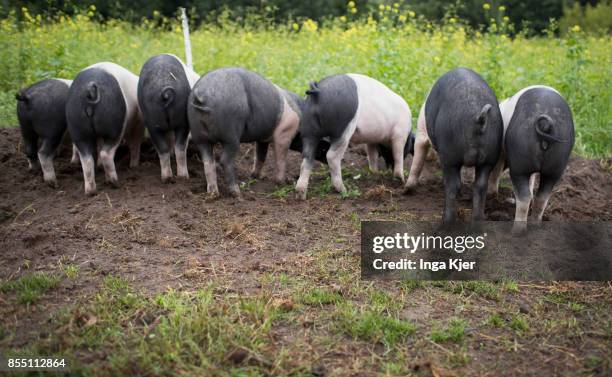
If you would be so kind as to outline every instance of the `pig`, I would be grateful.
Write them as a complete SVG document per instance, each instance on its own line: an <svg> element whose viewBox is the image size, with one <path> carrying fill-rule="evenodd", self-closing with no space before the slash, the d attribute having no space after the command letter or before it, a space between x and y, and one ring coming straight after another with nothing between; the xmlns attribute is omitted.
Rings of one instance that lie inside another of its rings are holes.
<svg viewBox="0 0 612 377"><path fill-rule="evenodd" d="M239 148L240 143L255 143L255 159L252 174L255 178L261 177L261 171L266 157L269 144L273 142L276 164L275 179L279 184L286 181L286 159L289 148L298 132L301 111L298 96L275 85L258 74L242 68L233 67L214 70L204 75L196 82L189 97L187 111L192 140L201 154L207 182L207 192L214 197L219 195L213 152L213 145L219 143L222 147L221 161L230 192L234 197L241 198L234 167L234 158Z"/></svg>
<svg viewBox="0 0 612 377"><path fill-rule="evenodd" d="M334 189L342 194L346 191L341 174L341 161L349 143L358 144L366 144L369 167L373 172L378 170L379 145L388 148L383 154L388 156L389 147L393 158L393 176L404 182L403 167L404 157L410 142L409 135L411 131L411 112L407 103L397 94L380 82L364 75L350 73L330 76L318 82L311 82L307 95L300 130L303 142L302 161L299 179L296 185L296 194L299 199L306 199L309 178L314 165L314 149L322 138L329 138L330 146L326 156Z"/></svg>
<svg viewBox="0 0 612 377"><path fill-rule="evenodd" d="M56 152L66 134L67 128L65 110L68 92L73 81L59 78L52 78L40 81L27 88L22 89L16 94L17 106L17 114L30 170L35 170L40 166L42 170L44 182L54 188L58 188L53 162ZM74 146L71 162L78 162Z"/></svg>
<svg viewBox="0 0 612 377"><path fill-rule="evenodd" d="M574 127L571 109L558 91L548 86L536 85L522 89L513 96L499 104L503 120L504 132L503 151L489 181L490 188L489 193L496 194L498 190L499 180L504 168L508 166L516 200L515 221L513 229L516 233L526 230L528 213L536 175L540 175L540 183L534 200L531 219L536 222L540 222L554 187L561 177L567 165L574 143Z"/></svg>
<svg viewBox="0 0 612 377"><path fill-rule="evenodd" d="M153 144L157 151L160 161L162 182L170 182L173 177L170 160L171 136L174 135L174 149L177 167L177 176L181 178L189 178L186 155L189 131L189 126L187 118L187 100L193 86L200 76L189 68L175 55L167 54L162 54L150 58L141 69L138 85L138 103L143 115L145 125L150 135Z"/></svg>
<svg viewBox="0 0 612 377"><path fill-rule="evenodd" d="M141 112L138 105L137 94L138 76L116 64L108 62L101 62L88 67L77 74L69 90L66 106L66 115L69 134L76 146L81 162L84 178L84 187L86 196L96 194L95 169L95 154L98 149L98 158L105 171L106 182L113 187L118 187L118 179L114 162L115 151L125 137L130 151L130 168L138 167L139 162L140 148L144 132Z"/></svg>
<svg viewBox="0 0 612 377"><path fill-rule="evenodd" d="M445 74L436 81L420 111L417 123L417 132L414 149L414 157L405 189L405 193L412 193L417 184L430 143L438 154L443 170L445 201L443 216L444 223L453 223L456 219L456 199L461 183L461 167L475 167L475 179L473 187L472 221L484 220L484 209L489 175L496 164L500 155L503 132L502 118L497 99L493 91L483 79L474 71L464 68L457 68Z"/></svg>

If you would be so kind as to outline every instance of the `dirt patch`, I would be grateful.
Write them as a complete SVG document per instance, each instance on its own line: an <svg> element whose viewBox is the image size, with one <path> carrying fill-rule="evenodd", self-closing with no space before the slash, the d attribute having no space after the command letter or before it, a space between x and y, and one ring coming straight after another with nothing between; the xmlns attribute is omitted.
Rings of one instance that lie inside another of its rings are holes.
<svg viewBox="0 0 612 377"><path fill-rule="evenodd" d="M359 219L399 220L440 218L443 204L441 171L436 161L427 161L421 184L412 196L402 196L400 183L392 180L390 173L367 173L365 155L357 148L349 148L343 164L347 183L361 193L342 200L338 194L316 195L325 190L328 174L321 169L311 180L310 198L306 201L295 200L290 185L279 187L267 178L255 181L248 178L252 160L252 148L244 144L237 160L237 175L241 181L245 200L240 202L231 198L219 171L221 199L211 201L207 198L202 163L190 148L188 165L191 179L162 185L157 155L150 144L144 145L140 168L129 169L126 151L120 148L117 159L120 188L113 189L103 184L103 173L99 170L96 175L99 192L95 197L84 197L81 167L69 164L70 153L67 149L56 159L55 164L60 189L56 190L44 185L41 174L28 172L18 129L0 129L0 281L9 280L32 271L57 271L60 265L77 265L80 272L77 279L63 281L38 310L34 307L26 312L19 306L3 305L0 315L7 320L4 326L19 335L11 346L26 344L33 330L60 306L85 301L96 292L104 276L119 275L140 291L150 295L168 289L193 290L214 279L223 291L247 295L258 293L263 276L286 274L329 285L336 284L327 274L318 275L319 270L342 268L342 266L316 266L312 254L320 251L337 250L357 256L359 248ZM550 220L612 220L612 173L604 162L573 157L561 182L556 188L544 217ZM514 215L514 205L507 200L513 196L506 176L498 197L487 201L487 215L494 220L511 220ZM445 303L438 301L436 308L429 304L420 309L405 309L405 318L432 318L454 312L452 305L439 312ZM465 185L461 191L460 214L469 217L471 190ZM295 179L299 171L300 155L292 151L287 169ZM368 353L349 344L345 350L347 355ZM272 177L273 154L263 170L266 177ZM285 342L309 342L305 339Z"/></svg>

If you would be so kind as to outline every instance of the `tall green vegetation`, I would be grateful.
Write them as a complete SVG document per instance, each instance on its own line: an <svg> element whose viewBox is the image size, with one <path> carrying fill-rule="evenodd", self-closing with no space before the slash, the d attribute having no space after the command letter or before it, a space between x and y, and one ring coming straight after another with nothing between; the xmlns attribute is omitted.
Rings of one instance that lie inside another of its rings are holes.
<svg viewBox="0 0 612 377"><path fill-rule="evenodd" d="M505 14L513 11L509 8L481 7L480 12L496 16L489 26L473 29L462 17L447 15L442 23L430 23L413 10L403 10L399 4L382 5L373 11L361 9L359 3L349 1L341 15L320 23L309 18L275 23L260 13L248 13L239 22L231 11L222 12L213 23L204 23L192 32L195 69L201 73L223 66L241 66L257 71L277 84L302 94L310 81L338 72L358 72L375 77L403 96L416 114L433 82L443 73L458 66L469 67L480 73L491 85L501 100L532 84L545 84L557 88L568 101L573 111L577 130L576 153L588 156L611 156L612 126L610 84L612 73L611 37L587 34L574 26L562 38L555 38L556 24L549 25L547 36L527 37L527 31L511 35L513 25ZM99 61L114 61L137 73L146 59L153 55L168 52L184 57L180 22L156 12L154 17L135 24L113 19L98 23L98 10L92 7L71 17L63 14L36 16L25 10L0 20L0 126L16 125L14 93L19 88L47 77L71 78L84 67Z"/></svg>

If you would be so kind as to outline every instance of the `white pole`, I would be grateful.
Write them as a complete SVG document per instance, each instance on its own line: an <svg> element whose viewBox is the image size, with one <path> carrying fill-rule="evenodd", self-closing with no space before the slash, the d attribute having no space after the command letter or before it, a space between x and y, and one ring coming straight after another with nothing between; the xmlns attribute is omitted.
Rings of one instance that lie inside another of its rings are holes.
<svg viewBox="0 0 612 377"><path fill-rule="evenodd" d="M191 48L189 29L189 26L185 8L181 8L182 26L183 30L185 47L186 63L187 67L193 70L193 64Z"/></svg>

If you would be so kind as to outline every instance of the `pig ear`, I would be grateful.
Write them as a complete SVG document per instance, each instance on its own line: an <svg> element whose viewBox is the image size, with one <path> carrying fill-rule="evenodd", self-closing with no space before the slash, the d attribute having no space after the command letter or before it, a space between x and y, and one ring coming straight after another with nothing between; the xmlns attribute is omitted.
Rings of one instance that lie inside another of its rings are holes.
<svg viewBox="0 0 612 377"><path fill-rule="evenodd" d="M492 107L490 104L485 104L487 105L484 105L476 119L476 122L478 126L478 131L483 134L486 130L487 126L487 119L490 111Z"/></svg>
<svg viewBox="0 0 612 377"><path fill-rule="evenodd" d="M30 99L23 88L16 93L15 97L17 101L26 102L28 102Z"/></svg>
<svg viewBox="0 0 612 377"><path fill-rule="evenodd" d="M310 89L306 91L306 94L309 95L317 95L320 93L318 85L318 83L314 81L313 81L311 82L310 83Z"/></svg>

